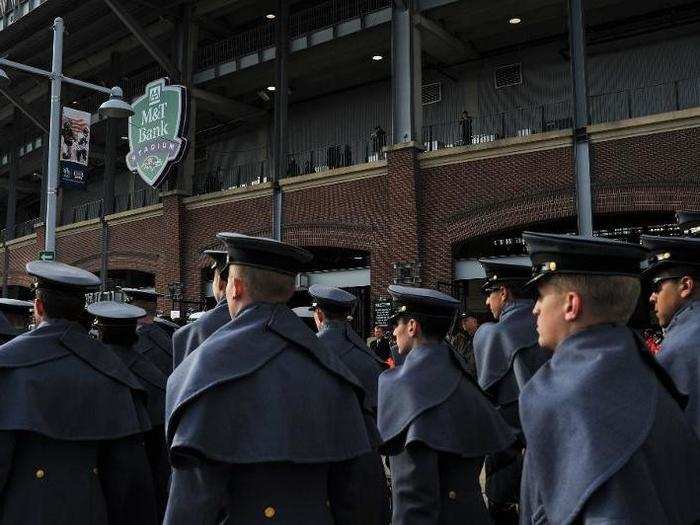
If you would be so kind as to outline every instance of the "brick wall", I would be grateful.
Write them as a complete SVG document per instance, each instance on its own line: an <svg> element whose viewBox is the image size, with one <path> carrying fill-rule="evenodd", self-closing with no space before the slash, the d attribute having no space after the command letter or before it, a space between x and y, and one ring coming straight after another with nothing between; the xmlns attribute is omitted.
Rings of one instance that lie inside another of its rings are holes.
<svg viewBox="0 0 700 525"><path fill-rule="evenodd" d="M422 280L427 287L452 280L454 246L463 241L502 231L526 228L537 223L575 215L572 148L566 146L420 169L422 155L414 146L388 151L387 174L285 192L283 240L301 246L363 250L370 253L373 297L383 294L393 275L392 262L417 260L423 263ZM163 214L110 226L110 269L136 269L156 274L156 286L163 292L169 282L180 281L185 285L185 298L198 299L201 292L201 269L207 264L200 252L217 245L216 232L228 230L269 237L271 230L271 196L258 192L255 197L238 196L225 203L203 206L174 194L164 198ZM592 145L592 177L596 214L654 211L672 212L679 208L700 211L700 127L597 142ZM58 259L94 271L100 270L100 224L61 233L57 241ZM44 242L44 227L38 227L36 239L10 246L8 283L26 286L32 281L24 275L24 264L37 256Z"/></svg>

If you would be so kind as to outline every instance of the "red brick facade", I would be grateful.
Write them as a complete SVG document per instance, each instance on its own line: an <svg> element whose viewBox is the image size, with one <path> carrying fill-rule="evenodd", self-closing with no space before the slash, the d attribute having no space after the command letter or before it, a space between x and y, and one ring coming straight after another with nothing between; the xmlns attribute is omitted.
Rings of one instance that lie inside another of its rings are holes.
<svg viewBox="0 0 700 525"><path fill-rule="evenodd" d="M525 228L535 223L573 217L575 210L572 146L564 144L508 154L506 150L484 155L457 161L434 162L435 156L413 147L393 148L388 152L386 169L377 174L310 187L290 185L284 196L283 240L300 246L363 250L370 254L373 297L383 293L393 276L392 263L399 261L422 262L422 283L430 287L453 279L453 248L457 243L495 232ZM201 277L205 262L200 251L218 245L214 235L220 231L238 231L249 234L267 236L271 233L271 192L255 187L239 191L233 198L207 202L205 198L188 199L176 194L164 196L163 205L149 208L139 215L109 220L109 269L131 269L154 273L157 288L164 292L170 282L183 282L187 299L199 299L202 291ZM655 211L700 210L700 127L626 137L604 137L592 143L591 156L595 214ZM59 260L95 271L100 269L101 226L98 220L58 232L57 251ZM30 281L23 273L24 264L37 256L43 243L43 227L38 227L36 239L29 238L10 243L8 284L26 286Z"/></svg>

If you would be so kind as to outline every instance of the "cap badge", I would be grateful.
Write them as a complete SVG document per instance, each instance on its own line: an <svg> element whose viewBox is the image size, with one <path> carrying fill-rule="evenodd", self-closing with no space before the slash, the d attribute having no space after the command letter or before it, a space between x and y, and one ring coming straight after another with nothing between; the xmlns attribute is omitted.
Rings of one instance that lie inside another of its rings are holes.
<svg viewBox="0 0 700 525"><path fill-rule="evenodd" d="M657 261L662 261L670 258L671 257L671 253L669 252L663 252L665 253L657 254L656 257Z"/></svg>
<svg viewBox="0 0 700 525"><path fill-rule="evenodd" d="M405 305L401 306L398 310L400 312L405 312L407 310L407 306Z"/></svg>

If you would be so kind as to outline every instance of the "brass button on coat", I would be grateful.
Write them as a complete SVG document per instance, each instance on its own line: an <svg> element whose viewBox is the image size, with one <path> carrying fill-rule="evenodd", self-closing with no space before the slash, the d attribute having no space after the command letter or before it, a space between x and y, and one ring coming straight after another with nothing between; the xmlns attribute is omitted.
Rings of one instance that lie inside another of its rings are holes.
<svg viewBox="0 0 700 525"><path fill-rule="evenodd" d="M45 471L42 469L38 469L35 474L36 478L39 479L43 479L45 476Z"/></svg>
<svg viewBox="0 0 700 525"><path fill-rule="evenodd" d="M449 491L448 494L448 498L452 500L455 500L457 496L456 492L454 491Z"/></svg>
<svg viewBox="0 0 700 525"><path fill-rule="evenodd" d="M267 518L272 518L275 516L276 512L275 508L273 507L266 507L264 511L264 516Z"/></svg>

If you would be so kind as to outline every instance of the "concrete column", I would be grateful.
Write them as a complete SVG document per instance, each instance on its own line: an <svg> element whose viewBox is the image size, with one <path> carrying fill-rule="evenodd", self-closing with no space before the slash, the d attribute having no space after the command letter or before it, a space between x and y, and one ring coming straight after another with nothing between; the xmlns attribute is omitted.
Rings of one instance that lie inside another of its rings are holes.
<svg viewBox="0 0 700 525"><path fill-rule="evenodd" d="M195 143L196 119L196 101L191 95L193 84L194 57L198 39L198 26L193 23L193 5L189 3L180 8L181 21L176 27L176 64L181 74L181 78L171 80L185 86L190 92L187 138L189 142L189 151L181 166L177 170L177 180L171 181L170 187L191 195L193 190L193 182L195 175Z"/></svg>
<svg viewBox="0 0 700 525"><path fill-rule="evenodd" d="M590 145L587 133L588 111L586 61L586 39L583 4L583 0L569 0L568 4L569 18L569 30L571 57L571 75L573 87L574 167L576 179L576 198L578 226L578 234L590 236L593 234L593 222L590 165Z"/></svg>
<svg viewBox="0 0 700 525"><path fill-rule="evenodd" d="M405 0L401 2L394 2L392 14L392 94L393 142L397 144L415 141L422 145L422 124L423 120L421 95L422 77L421 44L420 31L416 23L416 9L413 0Z"/></svg>
<svg viewBox="0 0 700 525"><path fill-rule="evenodd" d="M13 120L13 132L10 133L9 172L7 194L7 200L5 230L6 230L5 241L15 239L16 210L17 200L17 183L19 175L20 166L19 159L19 148L22 142L18 139L22 125L21 120L17 111L14 111Z"/></svg>
<svg viewBox="0 0 700 525"><path fill-rule="evenodd" d="M273 160L272 177L273 195L272 204L273 208L272 219L272 226L273 238L281 241L282 235L283 197L279 182L286 175L288 150L288 68L289 40L288 36L289 14L289 6L287 0L277 0L277 20L276 69L273 142Z"/></svg>

